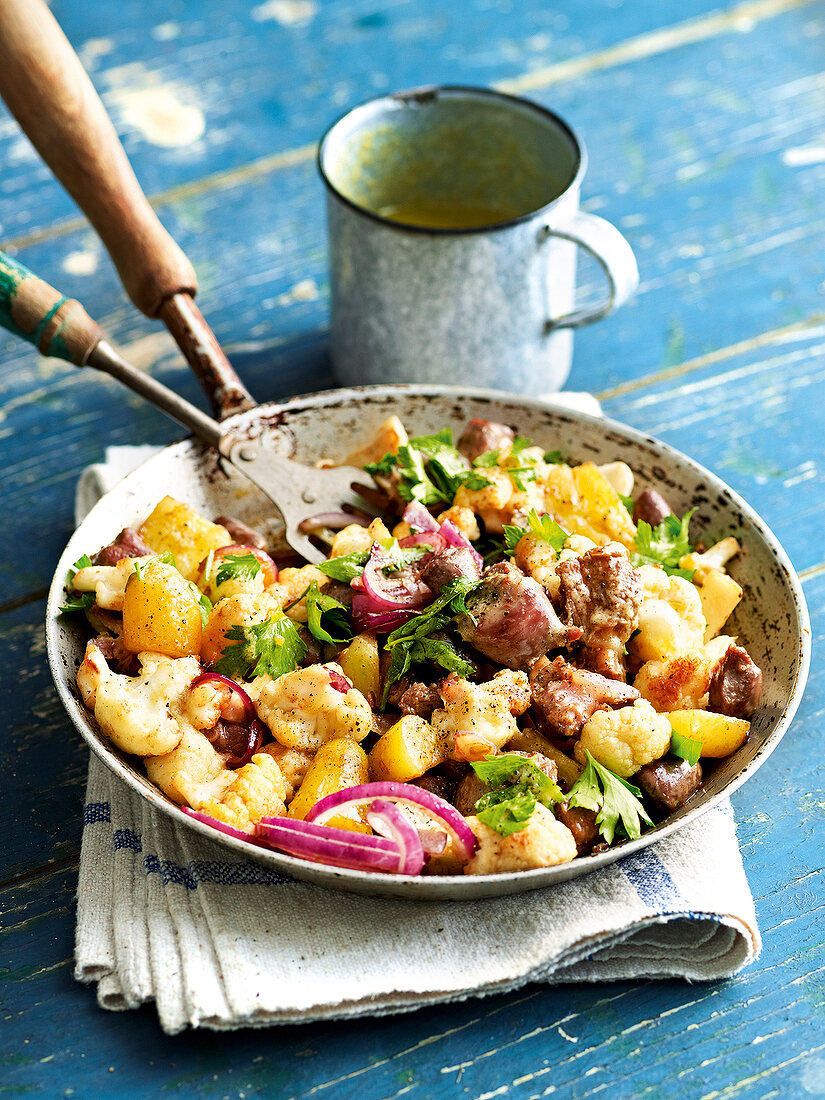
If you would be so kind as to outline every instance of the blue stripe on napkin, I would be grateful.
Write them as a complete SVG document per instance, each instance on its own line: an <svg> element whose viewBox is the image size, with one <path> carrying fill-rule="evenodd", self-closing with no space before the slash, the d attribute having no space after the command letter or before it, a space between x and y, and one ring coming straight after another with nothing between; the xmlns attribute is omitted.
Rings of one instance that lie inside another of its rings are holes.
<svg viewBox="0 0 825 1100"><path fill-rule="evenodd" d="M678 890L668 871L650 847L643 851L626 857L616 864L637 892L644 904L658 914L678 912L683 913L690 911L690 905Z"/></svg>

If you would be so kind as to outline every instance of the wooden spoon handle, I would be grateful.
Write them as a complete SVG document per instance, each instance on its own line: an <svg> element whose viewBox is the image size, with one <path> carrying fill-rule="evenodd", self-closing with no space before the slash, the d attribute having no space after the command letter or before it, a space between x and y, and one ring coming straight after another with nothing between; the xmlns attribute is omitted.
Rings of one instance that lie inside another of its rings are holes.
<svg viewBox="0 0 825 1100"><path fill-rule="evenodd" d="M117 268L126 291L136 306L150 317L179 312L174 305L163 311L166 302L190 300L197 290L197 278L190 262L162 225L138 183L113 126L93 86L74 51L43 0L0 0L0 94L37 150L98 231ZM202 353L195 370L220 416L254 404L210 331L211 341L205 362ZM190 349L198 343L193 337L182 340L173 332L190 362Z"/></svg>

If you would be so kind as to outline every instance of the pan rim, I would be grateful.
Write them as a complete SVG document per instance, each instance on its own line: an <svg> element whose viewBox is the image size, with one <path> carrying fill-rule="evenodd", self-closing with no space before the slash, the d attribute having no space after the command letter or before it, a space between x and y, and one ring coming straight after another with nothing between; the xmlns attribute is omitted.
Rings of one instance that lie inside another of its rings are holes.
<svg viewBox="0 0 825 1100"><path fill-rule="evenodd" d="M96 756L132 790L169 817L236 854L280 871L293 878L351 892L426 901L461 900L513 894L546 887L606 867L668 837L703 816L749 780L778 745L796 713L804 691L810 665L811 631L806 602L798 577L782 545L765 522L738 493L705 467L669 444L618 421L578 411L549 400L499 391L464 387L407 385L351 387L298 396L282 404L269 403L225 420L227 428L246 426L266 418L308 410L375 401L388 404L401 398L452 397L543 412L613 434L662 455L706 481L715 492L740 513L756 531L779 570L796 613L799 643L785 707L754 757L718 791L673 820L672 816L637 840L624 843L597 856L585 856L560 866L484 876L435 876L411 878L327 867L248 845L185 815L177 806L125 764L116 751L94 730L87 713L68 688L59 644L60 622L58 608L63 596L66 573L76 550L75 540L87 524L84 518L61 555L50 587L46 611L47 656L56 689L69 718ZM164 448L130 474L112 492L128 491L130 479L143 480L151 463L159 464L173 455L196 455L208 452L206 446L190 437ZM111 493L105 494L88 515L95 518L106 510Z"/></svg>

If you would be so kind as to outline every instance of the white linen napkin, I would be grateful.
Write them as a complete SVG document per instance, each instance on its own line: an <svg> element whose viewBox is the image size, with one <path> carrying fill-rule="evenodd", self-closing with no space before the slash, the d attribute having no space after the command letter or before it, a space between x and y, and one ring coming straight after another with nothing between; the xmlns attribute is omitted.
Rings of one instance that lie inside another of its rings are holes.
<svg viewBox="0 0 825 1100"><path fill-rule="evenodd" d="M758 956L761 943L729 803L713 809L675 835L599 871L550 888L500 899L431 903L370 898L325 890L228 854L227 850L160 815L92 757L90 763L79 874L75 977L96 984L99 1004L106 1009L128 1009L154 999L162 1028L171 1035L189 1026L225 1029L389 1013L510 990L532 981L563 982L682 977L694 981L729 977ZM104 463L85 472L78 487L78 518L122 475L148 456L144 448L112 448ZM565 395L566 404L595 411L590 395Z"/></svg>

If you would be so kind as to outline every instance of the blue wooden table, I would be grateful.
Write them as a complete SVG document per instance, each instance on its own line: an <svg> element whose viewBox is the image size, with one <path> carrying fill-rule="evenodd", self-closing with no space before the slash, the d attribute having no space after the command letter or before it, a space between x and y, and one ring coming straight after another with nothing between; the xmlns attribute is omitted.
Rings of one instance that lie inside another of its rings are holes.
<svg viewBox="0 0 825 1100"><path fill-rule="evenodd" d="M766 766L734 798L743 854L765 942L761 959L733 980L706 986L671 982L545 987L389 1018L235 1033L162 1035L152 1010L108 1015L72 977L74 905L87 752L61 711L43 657L44 592L72 525L72 493L79 472L109 444L172 441L179 433L162 415L109 382L36 354L0 333L0 503L2 772L0 1095L253 1097L576 1097L759 1098L825 1095L823 668L825 606L825 5L821 0L590 0L516 0L124 0L114 3L53 0L52 7L101 92L146 191L200 273L200 305L250 389L263 401L329 385L324 201L313 160L317 136L345 108L382 91L433 82L484 84L530 96L571 120L591 151L583 205L620 225L637 252L642 282L635 301L614 317L578 334L570 388L596 392L606 411L687 451L738 489L778 533L802 578L814 625L814 658L809 690L791 730ZM97 239L6 114L0 112L0 244L65 292L82 300L129 357L197 402L201 396L168 335L131 308Z"/></svg>

